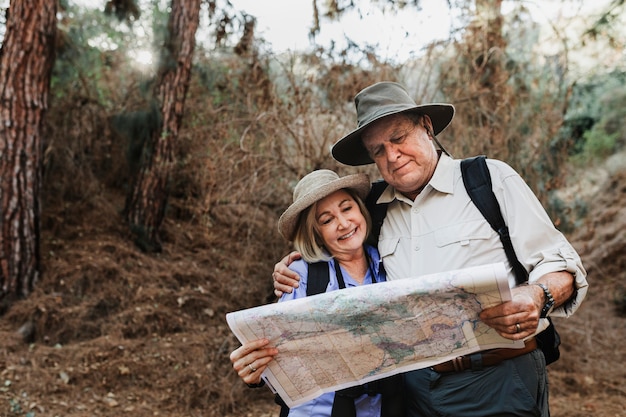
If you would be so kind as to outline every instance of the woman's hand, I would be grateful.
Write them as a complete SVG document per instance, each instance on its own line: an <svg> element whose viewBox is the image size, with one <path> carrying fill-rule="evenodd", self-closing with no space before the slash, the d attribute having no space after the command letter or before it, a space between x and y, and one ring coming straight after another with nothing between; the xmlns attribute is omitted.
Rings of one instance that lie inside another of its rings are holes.
<svg viewBox="0 0 626 417"><path fill-rule="evenodd" d="M230 354L230 359L235 370L246 384L256 384L260 383L262 374L268 364L274 357L278 353L278 349L268 346L270 340L264 339L258 339L244 344Z"/></svg>

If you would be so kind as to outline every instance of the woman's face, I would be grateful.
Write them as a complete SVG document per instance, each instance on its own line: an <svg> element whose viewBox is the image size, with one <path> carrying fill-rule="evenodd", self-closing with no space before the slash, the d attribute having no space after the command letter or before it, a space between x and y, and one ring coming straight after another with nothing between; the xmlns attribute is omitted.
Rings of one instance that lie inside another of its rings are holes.
<svg viewBox="0 0 626 417"><path fill-rule="evenodd" d="M317 202L315 214L316 227L324 242L325 247L332 256L341 258L344 255L350 256L362 250L363 245L367 232L367 225L366 220L360 210L359 206L349 193L344 190L338 190Z"/></svg>

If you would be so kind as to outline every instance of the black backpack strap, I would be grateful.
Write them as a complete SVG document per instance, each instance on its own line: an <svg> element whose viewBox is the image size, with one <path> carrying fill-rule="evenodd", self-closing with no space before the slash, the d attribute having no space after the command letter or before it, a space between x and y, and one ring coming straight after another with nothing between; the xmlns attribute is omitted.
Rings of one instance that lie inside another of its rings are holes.
<svg viewBox="0 0 626 417"><path fill-rule="evenodd" d="M461 161L461 168L463 180L468 194L476 206L500 237L507 257L513 268L517 285L523 284L528 281L528 273L519 261L515 253L506 224L502 216L499 205L492 189L491 176L488 169L485 156L470 157ZM550 318L548 316L549 326L536 336L539 348L543 351L547 366L560 358L559 346L561 342L560 337Z"/></svg>
<svg viewBox="0 0 626 417"><path fill-rule="evenodd" d="M499 204L492 189L491 177L486 162L486 158L483 154L475 157L467 158L461 161L461 167L463 182L468 193L473 202L494 230L498 233L504 248L507 258L511 264L515 275L517 284L522 284L528 280L528 274L526 270L519 261L515 253L510 237L508 228L502 216Z"/></svg>
<svg viewBox="0 0 626 417"><path fill-rule="evenodd" d="M290 410L289 408L282 398L277 394L275 394L274 400L276 404L280 406L280 410L279 417L288 417L289 412Z"/></svg>
<svg viewBox="0 0 626 417"><path fill-rule="evenodd" d="M308 269L307 288L306 292L307 296L319 294L326 292L330 278L329 267L328 262L324 261L312 263L308 263Z"/></svg>
<svg viewBox="0 0 626 417"><path fill-rule="evenodd" d="M372 246L377 247L381 228L385 218L388 204L377 204L376 202L388 185L384 180L380 180L373 183L370 192L364 201L365 205L369 212L372 222L372 229L366 242Z"/></svg>

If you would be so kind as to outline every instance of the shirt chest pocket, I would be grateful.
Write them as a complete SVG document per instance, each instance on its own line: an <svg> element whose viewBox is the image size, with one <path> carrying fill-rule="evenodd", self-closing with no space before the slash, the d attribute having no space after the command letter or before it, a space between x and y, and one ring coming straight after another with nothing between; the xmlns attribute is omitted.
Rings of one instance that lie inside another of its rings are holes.
<svg viewBox="0 0 626 417"><path fill-rule="evenodd" d="M398 237L390 237L388 238L384 238L378 241L378 247L381 259L394 254L396 251L400 238Z"/></svg>
<svg viewBox="0 0 626 417"><path fill-rule="evenodd" d="M435 245L440 248L455 244L462 246L470 245L474 241L483 241L491 238L496 233L485 220L475 220L440 228L433 233Z"/></svg>

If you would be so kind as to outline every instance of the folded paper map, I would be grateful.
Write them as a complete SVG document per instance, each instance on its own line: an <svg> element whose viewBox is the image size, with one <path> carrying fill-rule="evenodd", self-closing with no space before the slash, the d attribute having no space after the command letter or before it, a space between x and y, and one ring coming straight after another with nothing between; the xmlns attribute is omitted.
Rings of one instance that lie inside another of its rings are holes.
<svg viewBox="0 0 626 417"><path fill-rule="evenodd" d="M478 315L482 309L510 300L510 291L503 263L498 263L447 272L368 285L252 308L226 314L228 325L241 343L267 337L279 351L262 376L273 391L279 395L291 409L324 393L362 384L376 379L430 366L463 355L482 350L502 347L523 348L523 342L505 339L479 320Z"/></svg>

